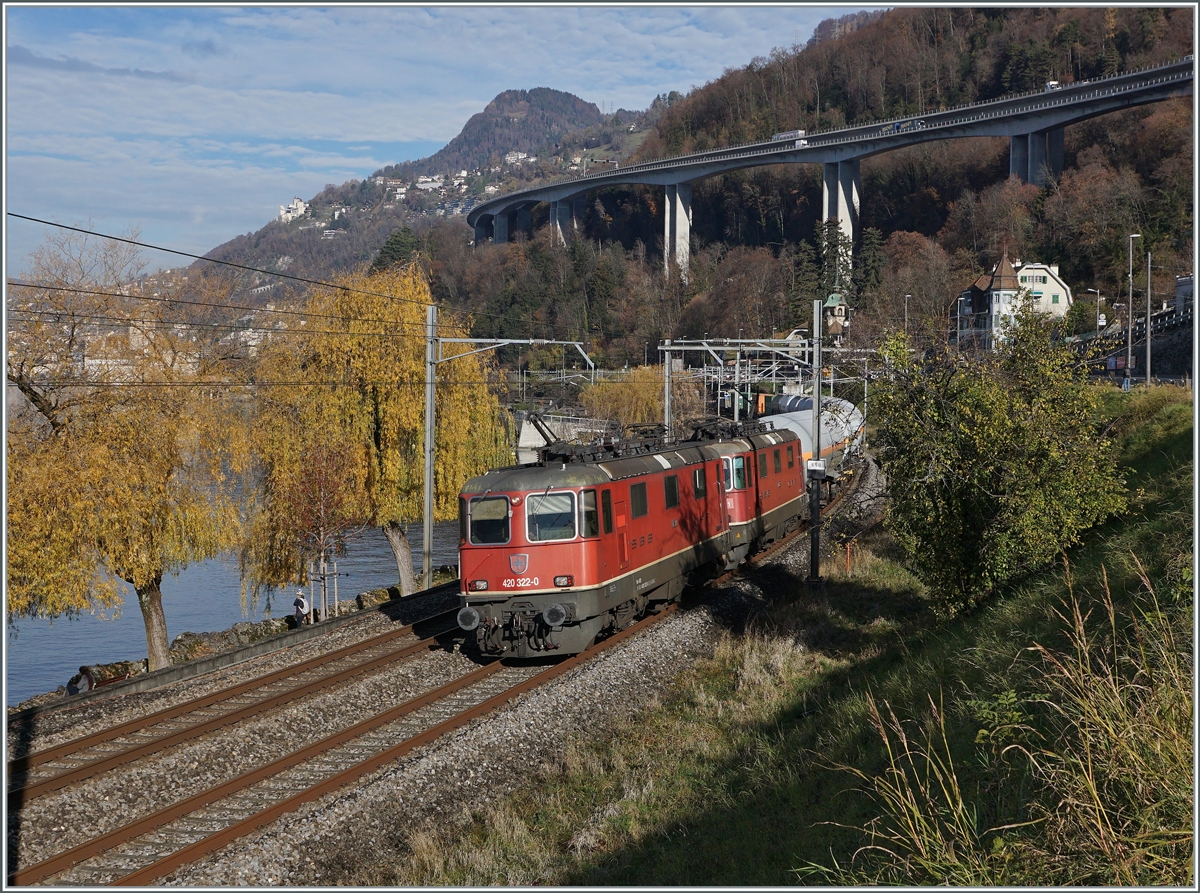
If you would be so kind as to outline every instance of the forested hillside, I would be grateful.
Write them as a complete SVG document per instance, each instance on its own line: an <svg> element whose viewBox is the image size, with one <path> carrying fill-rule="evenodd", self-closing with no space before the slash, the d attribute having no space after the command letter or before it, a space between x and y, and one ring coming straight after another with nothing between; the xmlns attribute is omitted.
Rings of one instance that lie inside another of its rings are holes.
<svg viewBox="0 0 1200 893"><path fill-rule="evenodd" d="M1097 77L1177 59L1191 52L1192 9L1104 8L1098 6L1062 8L905 8L888 11L875 21L837 39L789 49L779 48L725 75L672 106L640 153L647 158L761 139L781 130L796 128L814 130L930 111L991 98L1010 92L1041 89L1047 80L1072 81Z"/></svg>
<svg viewBox="0 0 1200 893"><path fill-rule="evenodd" d="M1008 139L981 138L934 142L863 159L862 242L854 247L853 273L840 278L833 257L848 250L822 226L820 165L783 165L728 174L694 184L691 276L686 284L663 274L661 189L629 187L591 195L578 243L562 251L547 237L545 207L534 208L535 236L509 245L470 248L472 234L461 217L412 219L439 300L475 312L478 335L547 333L589 339L607 363L640 363L648 343L663 337L763 335L808 323L812 299L825 296L837 280L857 311L851 339L864 345L903 321L906 294L912 329L930 342L945 338L948 309L959 293L1002 256L1056 264L1077 296L1092 287L1111 297L1126 287L1128 232L1144 234L1138 250L1153 252L1153 294L1172 295L1176 276L1192 272L1193 118L1191 98L1184 97L1100 117L1065 129L1066 168L1059 182L1040 188L1008 179ZM934 9L914 7L826 22L805 45L777 49L686 95L659 95L644 120L649 131L634 157L643 159L760 139L782 129L811 130L922 112L1041 86L1050 79L1068 82L1161 63L1192 53L1193 8ZM368 210L366 183L352 186L365 201L343 224L363 237L338 263L366 263L395 227L381 210ZM501 120L538 91L503 93L460 145L496 143L513 123ZM1094 328L1095 304L1079 300L1070 319L1080 332ZM571 97L562 108L596 108ZM560 136L562 144L580 143L577 131ZM547 133L547 115L529 112Z"/></svg>
<svg viewBox="0 0 1200 893"><path fill-rule="evenodd" d="M992 268L1001 255L1058 264L1075 293L1117 294L1125 283L1128 232L1143 233L1140 249L1153 252L1153 293L1171 295L1175 276L1192 271L1192 103L1183 98L1097 118L1066 129L1066 169L1061 181L1043 189L1008 179L1008 139L940 141L863 160L862 242L856 246L853 278L841 282L858 312L851 336L866 345L887 328L902 324L906 293L913 328L932 341L944 338L950 304L979 274ZM529 243L497 249L437 251L430 236L432 264L441 298L477 311L479 332L513 334L554 323L576 336L597 339L615 362L636 362L647 341L672 336L763 334L807 323L806 308L833 288L833 244L820 222L821 170L817 165L780 166L724 175L694 184L691 278L686 286L661 276L661 194L657 188L618 188L592 197L583 233L588 241L567 252L556 251L540 230ZM1164 62L1191 53L1191 9L955 10L913 8L892 11L838 39L775 52L669 103L639 153L641 159L762 138L781 128L817 129L994 97L1008 92ZM1081 299L1071 317L1079 332L1094 328L1094 304Z"/></svg>

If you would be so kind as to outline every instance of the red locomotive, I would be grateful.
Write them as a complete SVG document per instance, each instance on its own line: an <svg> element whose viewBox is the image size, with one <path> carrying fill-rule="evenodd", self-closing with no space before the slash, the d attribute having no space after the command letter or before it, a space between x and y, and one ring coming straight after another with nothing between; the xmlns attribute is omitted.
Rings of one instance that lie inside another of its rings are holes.
<svg viewBox="0 0 1200 893"><path fill-rule="evenodd" d="M460 628L474 633L482 654L528 657L547 652L574 653L584 650L600 635L625 628L646 613L679 597L690 575L738 565L752 551L786 534L808 510L802 434L786 424L773 431L763 418L758 424L702 432L690 441L665 446L651 438L606 445L574 446L558 443L543 449L538 463L494 470L467 482L460 493ZM858 429L821 450L823 455L839 457L858 435Z"/></svg>

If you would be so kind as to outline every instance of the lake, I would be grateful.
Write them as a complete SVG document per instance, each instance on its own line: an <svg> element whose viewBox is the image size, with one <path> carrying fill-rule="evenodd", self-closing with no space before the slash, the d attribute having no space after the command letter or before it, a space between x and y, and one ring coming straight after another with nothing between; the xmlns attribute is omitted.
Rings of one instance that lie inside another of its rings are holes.
<svg viewBox="0 0 1200 893"><path fill-rule="evenodd" d="M55 690L77 673L80 666L143 659L147 653L142 616L132 589L126 589L124 605L117 612L83 616L74 620L21 620L7 630L5 654L5 702L10 707L32 696ZM261 598L254 610L243 612L236 557L198 562L174 577L166 577L161 585L169 642L182 632L197 633L224 630L241 621L254 621L291 614L295 587L290 586ZM395 585L398 579L394 555L381 531L374 527L349 541L346 555L338 559L338 592L340 600L353 600L360 592ZM458 523L453 521L433 525L433 566L457 565ZM420 568L423 536L420 523L407 529L414 556L414 567ZM330 580L329 598L332 605L333 589Z"/></svg>

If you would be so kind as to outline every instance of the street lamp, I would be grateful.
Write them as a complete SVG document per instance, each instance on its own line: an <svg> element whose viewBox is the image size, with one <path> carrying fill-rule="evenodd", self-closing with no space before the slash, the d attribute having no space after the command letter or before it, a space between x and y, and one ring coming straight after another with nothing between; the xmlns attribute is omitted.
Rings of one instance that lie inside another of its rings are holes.
<svg viewBox="0 0 1200 893"><path fill-rule="evenodd" d="M1127 354L1123 390L1130 391L1131 383L1132 341L1133 286L1132 270L1133 266L1132 242L1136 238L1140 238L1142 234L1129 234L1129 308L1127 334Z"/></svg>
<svg viewBox="0 0 1200 893"><path fill-rule="evenodd" d="M1147 389L1151 383L1151 271L1152 253L1147 252L1146 259L1146 321L1145 326L1146 348L1146 368L1145 377Z"/></svg>
<svg viewBox="0 0 1200 893"><path fill-rule="evenodd" d="M1100 306L1103 300L1098 289L1094 289L1088 288L1087 292L1096 294L1096 332L1098 337L1100 330L1100 321L1101 317L1100 310Z"/></svg>

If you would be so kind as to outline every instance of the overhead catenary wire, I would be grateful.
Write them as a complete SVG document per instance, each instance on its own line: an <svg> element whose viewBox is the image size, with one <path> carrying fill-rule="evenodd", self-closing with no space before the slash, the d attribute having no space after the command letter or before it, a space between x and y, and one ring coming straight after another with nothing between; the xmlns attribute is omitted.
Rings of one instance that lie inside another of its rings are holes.
<svg viewBox="0 0 1200 893"><path fill-rule="evenodd" d="M112 292L86 288L29 283L10 279L7 285L14 287L41 289L102 297L122 298L155 303L175 304L291 316L296 316L305 319L326 319L352 323L362 323L369 322L414 329L423 334L426 328L425 323L354 317L336 314L308 313L303 311L272 308L257 308L252 306L200 301L195 300ZM71 316L70 311L36 311ZM437 324L445 328L453 328L455 324L451 322ZM201 325L205 324L181 320L178 324ZM13 309L9 313L21 311Z"/></svg>
<svg viewBox="0 0 1200 893"><path fill-rule="evenodd" d="M299 317L303 320L324 319L349 323L376 323L415 332L424 339L428 326L422 322L359 317L273 308L259 308L253 306L103 291L95 289L32 283L9 279L8 286L56 291L101 297L123 298L162 304L176 304L225 310L242 310L251 312ZM261 331L276 334L321 334L316 330L292 329L239 325L235 323L214 323L186 320L153 320L166 326L184 325L197 328L222 326L245 331ZM63 317L71 319L105 318L92 314L75 313L69 310L31 310L23 308L8 309L8 315L21 313ZM115 321L150 324L148 320L135 317L111 317ZM457 323L438 321L435 327L443 330L458 331ZM328 333L338 335L374 334L346 331ZM386 332L379 335L392 335L396 332Z"/></svg>
<svg viewBox="0 0 1200 893"><path fill-rule="evenodd" d="M7 215L14 218L148 249L176 255L254 273L345 292L426 306L424 302L337 284L249 266L155 245L126 237L115 236L8 211ZM511 316L481 312L477 312L472 315L512 322ZM552 329L569 333L568 328L555 324ZM447 307L449 313L459 313L464 312Z"/></svg>
<svg viewBox="0 0 1200 893"><path fill-rule="evenodd" d="M371 337L391 338L401 334L394 331L387 332L322 330L302 328L278 328L267 326L249 326L232 323L189 322L183 323L160 319L108 316L93 314L68 314L61 311L20 309L8 311L9 316L49 317L47 322L51 324L56 320L63 322L78 321L81 326L104 328L111 328L115 325L170 331L182 326L197 330L225 330L238 333L291 336Z"/></svg>
<svg viewBox="0 0 1200 893"><path fill-rule="evenodd" d="M112 382L70 379L38 380L38 383L58 387L103 388L128 387L201 388L217 389L221 388L308 387L355 387L368 386L424 388L428 382L424 380L399 381L394 379L375 381L267 381L233 382L221 380L153 381L126 381ZM497 383L497 379L490 380L482 379L478 380L445 378L436 378L434 384L473 385L489 385Z"/></svg>

